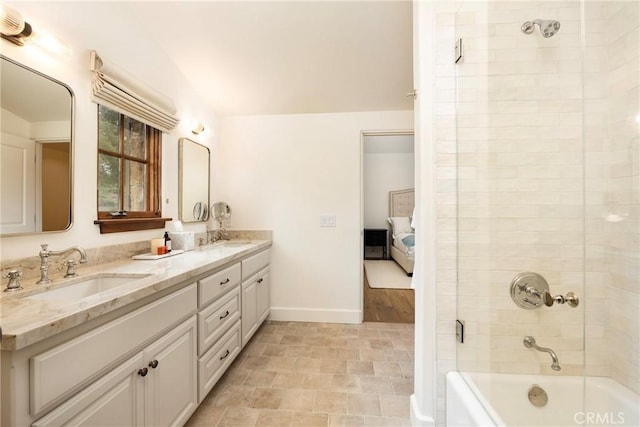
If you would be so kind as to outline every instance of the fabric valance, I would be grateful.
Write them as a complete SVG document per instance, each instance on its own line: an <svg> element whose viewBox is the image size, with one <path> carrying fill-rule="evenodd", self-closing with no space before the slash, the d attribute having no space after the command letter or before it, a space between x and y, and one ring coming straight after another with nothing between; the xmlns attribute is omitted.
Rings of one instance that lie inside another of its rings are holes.
<svg viewBox="0 0 640 427"><path fill-rule="evenodd" d="M95 51L91 51L91 69L94 73L92 80L92 101L108 107L167 133L178 126L179 120L176 116L177 110L172 100L113 64L106 63Z"/></svg>

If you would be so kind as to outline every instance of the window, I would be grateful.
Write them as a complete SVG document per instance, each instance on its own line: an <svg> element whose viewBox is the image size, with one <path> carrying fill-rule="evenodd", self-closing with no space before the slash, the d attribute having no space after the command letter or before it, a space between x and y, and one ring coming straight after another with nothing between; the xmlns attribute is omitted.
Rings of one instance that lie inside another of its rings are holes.
<svg viewBox="0 0 640 427"><path fill-rule="evenodd" d="M102 233L157 228L163 228L165 219L161 218L160 185L161 131L100 104L98 110L98 219L95 223L100 224Z"/></svg>

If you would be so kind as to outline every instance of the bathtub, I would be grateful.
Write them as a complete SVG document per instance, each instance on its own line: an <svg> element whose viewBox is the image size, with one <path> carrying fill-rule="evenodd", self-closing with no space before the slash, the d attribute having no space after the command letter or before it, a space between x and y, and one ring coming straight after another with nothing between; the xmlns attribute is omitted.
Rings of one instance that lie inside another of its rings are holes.
<svg viewBox="0 0 640 427"><path fill-rule="evenodd" d="M447 426L577 426L640 426L640 397L630 390L609 378L598 377L470 373L450 372L447 375ZM544 407L537 407L529 402L528 391L532 384L537 384L547 392L548 402Z"/></svg>

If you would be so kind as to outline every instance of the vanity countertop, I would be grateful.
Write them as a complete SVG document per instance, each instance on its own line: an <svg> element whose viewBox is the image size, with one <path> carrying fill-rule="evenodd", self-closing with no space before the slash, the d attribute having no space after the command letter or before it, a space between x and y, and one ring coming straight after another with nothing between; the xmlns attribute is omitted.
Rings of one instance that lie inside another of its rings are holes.
<svg viewBox="0 0 640 427"><path fill-rule="evenodd" d="M0 323L2 330L1 350L18 350L50 337L178 284L192 279L213 269L243 258L248 255L271 246L271 240L253 240L243 245L238 242L208 245L174 256L157 260L129 260L119 261L79 270L80 278L103 273L147 275L130 283L74 300L39 300L28 297L48 289L59 288L70 282L78 279L58 279L48 286L36 285L34 280L30 283L22 283L24 290L11 294L0 295Z"/></svg>

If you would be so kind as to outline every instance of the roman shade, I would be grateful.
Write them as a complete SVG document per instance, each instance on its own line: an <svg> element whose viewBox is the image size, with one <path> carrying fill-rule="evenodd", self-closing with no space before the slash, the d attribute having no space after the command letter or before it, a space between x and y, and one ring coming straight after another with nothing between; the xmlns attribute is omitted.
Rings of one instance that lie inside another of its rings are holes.
<svg viewBox="0 0 640 427"><path fill-rule="evenodd" d="M177 110L172 100L113 64L107 62L95 51L91 51L91 61L90 68L94 74L92 80L92 101L108 107L160 130L166 132L173 130L180 122L176 116Z"/></svg>

